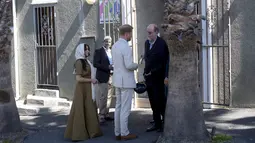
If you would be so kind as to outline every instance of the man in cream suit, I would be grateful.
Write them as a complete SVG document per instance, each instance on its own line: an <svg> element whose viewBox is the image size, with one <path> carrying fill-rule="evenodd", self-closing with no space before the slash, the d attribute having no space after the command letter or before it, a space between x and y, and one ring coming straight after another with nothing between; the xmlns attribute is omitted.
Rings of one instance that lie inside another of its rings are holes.
<svg viewBox="0 0 255 143"><path fill-rule="evenodd" d="M116 99L115 116L115 132L116 140L128 140L137 138L137 136L133 134L130 133L128 127L128 118L130 114L132 101L132 97L134 93L134 88L136 87L136 83L134 75L134 70L138 69L138 64L137 64L133 62L132 49L128 46L128 41L130 41L132 37L132 33L133 27L127 24L126 24L119 27L119 33L120 37L118 41L113 45L112 50L112 55L114 68L113 73L113 86L115 86Z"/></svg>

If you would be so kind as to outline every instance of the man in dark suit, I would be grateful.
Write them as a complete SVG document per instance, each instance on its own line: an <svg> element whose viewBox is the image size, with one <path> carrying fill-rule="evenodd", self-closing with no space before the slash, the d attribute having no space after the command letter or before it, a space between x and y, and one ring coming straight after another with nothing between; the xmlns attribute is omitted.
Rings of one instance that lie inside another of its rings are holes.
<svg viewBox="0 0 255 143"><path fill-rule="evenodd" d="M114 119L109 116L109 107L111 103L112 91L110 90L113 90L111 77L113 68L112 61L111 48L110 50L112 40L110 36L106 36L104 39L104 43L103 47L100 48L95 51L93 64L96 69L97 69L96 74L96 78L98 81L96 93L96 100L97 106L99 109L99 119L100 123L104 123L107 120L112 120Z"/></svg>
<svg viewBox="0 0 255 143"><path fill-rule="evenodd" d="M158 37L158 34L159 30L156 24L151 24L147 27L148 39L145 43L145 52L144 59L145 61L144 76L147 87L147 91L153 113L153 118L155 122L151 128L150 126L147 130L148 132L157 130L157 131L161 132L163 131L163 127L161 119L161 115L162 116L164 120L165 108L166 104L165 87L164 83L168 78L168 74L166 74L167 69L166 68L169 57L169 53L167 44L166 43L162 38Z"/></svg>

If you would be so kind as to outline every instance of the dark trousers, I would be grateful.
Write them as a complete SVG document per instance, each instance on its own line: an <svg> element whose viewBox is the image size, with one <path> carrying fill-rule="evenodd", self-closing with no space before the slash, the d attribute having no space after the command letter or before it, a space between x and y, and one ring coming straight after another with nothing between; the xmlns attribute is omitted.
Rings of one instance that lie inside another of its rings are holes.
<svg viewBox="0 0 255 143"><path fill-rule="evenodd" d="M162 127L161 115L163 117L163 121L164 119L166 103L165 89L165 85L164 84L162 79L162 81L158 81L151 84L147 84L147 91L149 98L150 103L153 113L153 118L157 127Z"/></svg>
<svg viewBox="0 0 255 143"><path fill-rule="evenodd" d="M165 85L165 94L167 100L168 92L168 87L169 86Z"/></svg>

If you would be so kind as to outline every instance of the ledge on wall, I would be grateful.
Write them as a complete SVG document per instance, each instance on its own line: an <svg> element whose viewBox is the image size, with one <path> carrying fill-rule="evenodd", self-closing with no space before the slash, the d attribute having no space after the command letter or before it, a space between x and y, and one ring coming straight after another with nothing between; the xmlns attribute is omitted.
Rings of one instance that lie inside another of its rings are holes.
<svg viewBox="0 0 255 143"><path fill-rule="evenodd" d="M45 4L55 4L59 1L57 0L32 0L32 3L30 4L34 5Z"/></svg>
<svg viewBox="0 0 255 143"><path fill-rule="evenodd" d="M88 35L84 36L85 35L81 36L81 39L91 39L95 40L97 38L94 36L86 36Z"/></svg>

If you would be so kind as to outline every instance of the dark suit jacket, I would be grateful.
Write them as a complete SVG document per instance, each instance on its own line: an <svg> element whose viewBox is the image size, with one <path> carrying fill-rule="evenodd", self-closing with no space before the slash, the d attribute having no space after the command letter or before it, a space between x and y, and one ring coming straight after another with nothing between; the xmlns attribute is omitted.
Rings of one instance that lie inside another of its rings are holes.
<svg viewBox="0 0 255 143"><path fill-rule="evenodd" d="M151 49L150 48L150 44L148 40L145 43L145 54L144 58L145 62L144 74L147 74L151 72L150 81L150 82L154 82L159 80L163 82L163 81L166 76L167 67L167 63L169 60L169 52L168 47L166 43L162 38L158 37L157 36L157 40L154 43ZM148 77L145 77L145 79L147 78L148 80ZM148 81L147 79L146 83Z"/></svg>
<svg viewBox="0 0 255 143"><path fill-rule="evenodd" d="M97 67L96 75L96 79L101 83L107 83L109 80L110 75L110 71L109 67L110 63L105 50L102 46L102 48L96 50L94 56L93 64L96 69Z"/></svg>

